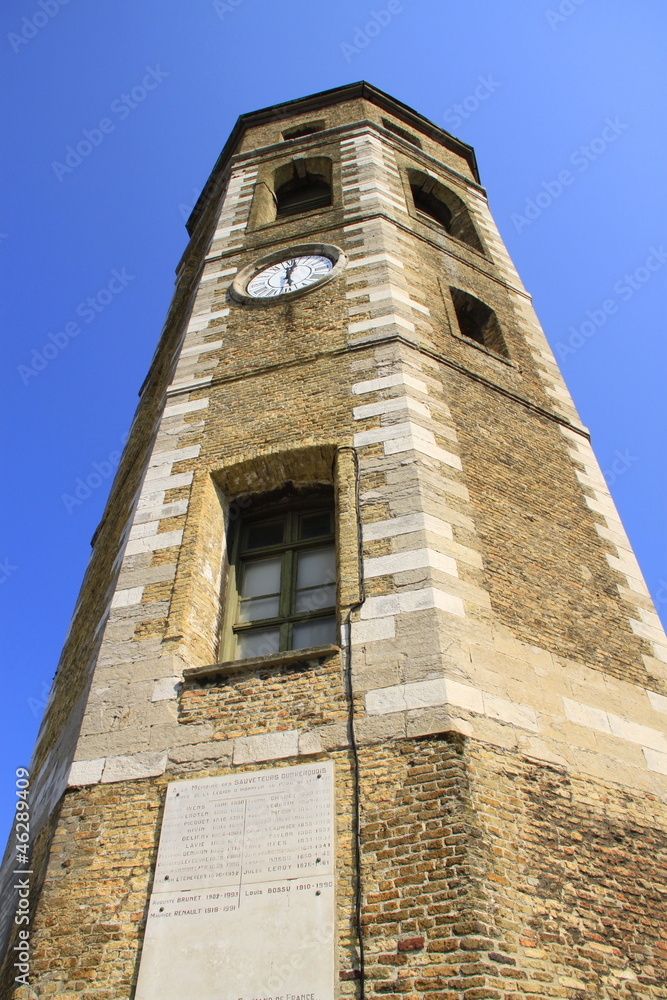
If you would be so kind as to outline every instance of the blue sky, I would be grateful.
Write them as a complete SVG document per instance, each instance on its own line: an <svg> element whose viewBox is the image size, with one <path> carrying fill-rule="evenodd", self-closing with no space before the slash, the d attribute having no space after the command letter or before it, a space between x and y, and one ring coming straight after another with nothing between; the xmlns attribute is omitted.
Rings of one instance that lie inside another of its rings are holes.
<svg viewBox="0 0 667 1000"><path fill-rule="evenodd" d="M665 277L667 273L664 83L667 13L661 0L517 0L502 5L496 0L342 0L327 4L296 0L280 5L262 0L97 0L12 0L0 14L0 50L6 138L0 228L3 283L3 470L0 593L4 652L0 714L0 837L4 838L13 805L14 769L28 760L111 479L173 291L174 269L187 241L183 222L239 113L365 78L474 145L495 218L558 356L663 619L667 608L667 528L665 522ZM85 156L67 154L84 139ZM92 476L89 496L76 485Z"/></svg>

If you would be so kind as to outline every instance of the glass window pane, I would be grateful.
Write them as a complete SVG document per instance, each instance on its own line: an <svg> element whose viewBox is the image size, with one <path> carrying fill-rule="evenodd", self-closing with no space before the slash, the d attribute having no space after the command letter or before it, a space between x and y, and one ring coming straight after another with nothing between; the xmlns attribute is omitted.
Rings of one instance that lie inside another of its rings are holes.
<svg viewBox="0 0 667 1000"><path fill-rule="evenodd" d="M336 588L335 584L329 584L321 587L305 589L297 592L295 606L295 613L317 611L336 606Z"/></svg>
<svg viewBox="0 0 667 1000"><path fill-rule="evenodd" d="M252 549L265 547L283 543L284 537L285 519L277 521L265 522L250 525L247 530L246 549Z"/></svg>
<svg viewBox="0 0 667 1000"><path fill-rule="evenodd" d="M239 622L245 622L255 621L267 618L277 617L279 613L280 599L279 595L266 597L240 601Z"/></svg>
<svg viewBox="0 0 667 1000"><path fill-rule="evenodd" d="M334 546L301 552L298 556L297 589L303 589L335 582L336 577L335 556Z"/></svg>
<svg viewBox="0 0 667 1000"><path fill-rule="evenodd" d="M332 644L336 643L336 620L332 618L298 624L293 627L293 648L298 649L322 645Z"/></svg>
<svg viewBox="0 0 667 1000"><path fill-rule="evenodd" d="M331 534L331 513L327 511L303 515L300 522L300 531L299 536L301 540L305 540Z"/></svg>
<svg viewBox="0 0 667 1000"><path fill-rule="evenodd" d="M280 591L281 564L283 560L278 556L270 559L259 560L245 563L243 569L243 582L241 592L241 597L254 597L275 594Z"/></svg>
<svg viewBox="0 0 667 1000"><path fill-rule="evenodd" d="M280 628L275 628L252 632L246 632L237 636L238 642L238 658L246 658L258 656L266 656L279 651L280 643Z"/></svg>

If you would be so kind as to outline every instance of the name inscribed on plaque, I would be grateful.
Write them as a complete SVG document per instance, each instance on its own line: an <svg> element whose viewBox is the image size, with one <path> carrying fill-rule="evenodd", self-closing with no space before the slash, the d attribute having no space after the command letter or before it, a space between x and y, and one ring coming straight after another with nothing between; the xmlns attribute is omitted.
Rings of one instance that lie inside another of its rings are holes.
<svg viewBox="0 0 667 1000"><path fill-rule="evenodd" d="M334 1000L334 807L333 762L302 766L270 769L198 780L173 782L168 786L157 863L141 957L136 1000L301 1000Z"/></svg>

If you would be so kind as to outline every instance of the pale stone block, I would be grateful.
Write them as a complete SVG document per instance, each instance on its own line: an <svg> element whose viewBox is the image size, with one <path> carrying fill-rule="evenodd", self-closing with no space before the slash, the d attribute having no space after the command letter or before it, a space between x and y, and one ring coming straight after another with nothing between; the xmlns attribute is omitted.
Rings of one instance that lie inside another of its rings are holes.
<svg viewBox="0 0 667 1000"><path fill-rule="evenodd" d="M155 682L151 698L153 702L165 700L172 700L177 699L182 679L181 677L172 676L159 679Z"/></svg>
<svg viewBox="0 0 667 1000"><path fill-rule="evenodd" d="M464 602L457 596L439 589L433 588L433 601L435 607L449 614L459 617L465 617L465 611Z"/></svg>
<svg viewBox="0 0 667 1000"><path fill-rule="evenodd" d="M121 756L125 757L134 753L148 751L149 747L148 730L132 727L88 736L81 735L77 744L77 755L82 758L97 758L103 755Z"/></svg>
<svg viewBox="0 0 667 1000"><path fill-rule="evenodd" d="M436 608L461 617L465 617L463 602L457 597L435 588L427 587L421 589L367 599L361 610L361 619L379 618L401 614L407 614L418 611Z"/></svg>
<svg viewBox="0 0 667 1000"><path fill-rule="evenodd" d="M391 715L377 716L370 718L363 718L355 721L355 735L358 743L367 745L391 739L405 737L406 733L406 717L404 712Z"/></svg>
<svg viewBox="0 0 667 1000"><path fill-rule="evenodd" d="M299 734L296 729L280 732L234 739L233 759L234 765L277 759L281 759L298 755L298 740Z"/></svg>
<svg viewBox="0 0 667 1000"><path fill-rule="evenodd" d="M451 716L447 709L439 708L428 708L407 713L406 732L407 737L414 738L427 735L454 732L471 738L474 733L474 727L469 721Z"/></svg>
<svg viewBox="0 0 667 1000"><path fill-rule="evenodd" d="M67 781L68 787L89 785L99 783L102 777L105 763L105 757L92 760L84 760L72 762Z"/></svg>
<svg viewBox="0 0 667 1000"><path fill-rule="evenodd" d="M142 520L139 523L133 524L129 534L129 539L132 541L138 538L152 537L158 533L159 524L158 520Z"/></svg>
<svg viewBox="0 0 667 1000"><path fill-rule="evenodd" d="M667 754L667 736L658 730L636 723L608 712L609 721L612 734L620 738Z"/></svg>
<svg viewBox="0 0 667 1000"><path fill-rule="evenodd" d="M127 607L141 603L144 588L142 586L116 591L111 603L111 608Z"/></svg>
<svg viewBox="0 0 667 1000"><path fill-rule="evenodd" d="M415 324L398 314L393 313L363 321L352 323L348 325L348 334L353 334L392 325L398 326L412 333L415 333Z"/></svg>
<svg viewBox="0 0 667 1000"><path fill-rule="evenodd" d="M520 734L518 740L519 747L523 755L536 762L552 764L562 767L567 767L568 763L567 758L557 751L542 740L534 737L530 737Z"/></svg>
<svg viewBox="0 0 667 1000"><path fill-rule="evenodd" d="M352 269L378 263L390 263L394 266L402 270L404 266L402 261L392 255L384 253L371 255L360 258L351 259L348 264L348 269Z"/></svg>
<svg viewBox="0 0 667 1000"><path fill-rule="evenodd" d="M359 432L354 435L354 443L355 447L361 447L365 445L385 442L391 439L397 438L402 440L407 433L409 435L414 425L409 422L398 423L371 429L367 431Z"/></svg>
<svg viewBox="0 0 667 1000"><path fill-rule="evenodd" d="M209 741L213 738L214 732L213 726L207 723L198 725L181 725L174 719L165 724L156 724L151 726L149 732L149 749L156 751L169 750L176 746ZM173 706L173 702L163 702L157 704Z"/></svg>
<svg viewBox="0 0 667 1000"><path fill-rule="evenodd" d="M479 714L484 714L484 701L482 692L473 686L465 685L453 680L446 678L445 683L446 696L445 697L446 702L459 708L464 709Z"/></svg>
<svg viewBox="0 0 667 1000"><path fill-rule="evenodd" d="M210 386L212 379L212 375L195 378L176 379L171 383L167 390L168 397L179 394Z"/></svg>
<svg viewBox="0 0 667 1000"><path fill-rule="evenodd" d="M144 752L129 756L120 756L107 758L101 781L107 783L129 780L133 780L160 775L165 771L167 763L167 754L165 750L158 752Z"/></svg>
<svg viewBox="0 0 667 1000"><path fill-rule="evenodd" d="M609 719L607 713L599 709L563 697L563 704L566 716L569 720L578 724L597 731L610 733L612 732Z"/></svg>
<svg viewBox="0 0 667 1000"><path fill-rule="evenodd" d="M667 697L648 690L646 692L650 703L654 710L663 713L667 714Z"/></svg>
<svg viewBox="0 0 667 1000"><path fill-rule="evenodd" d="M195 445L169 451L154 452L149 462L149 467L160 466L166 463L172 464L181 461L195 458L199 456L201 449L201 445Z"/></svg>
<svg viewBox="0 0 667 1000"><path fill-rule="evenodd" d="M321 736L315 732L310 731L299 733L298 742L298 752L300 756L316 754L323 752Z"/></svg>
<svg viewBox="0 0 667 1000"><path fill-rule="evenodd" d="M644 747L643 751L647 766L650 770L667 775L667 753L660 752L655 750Z"/></svg>
<svg viewBox="0 0 667 1000"><path fill-rule="evenodd" d="M147 495L152 495L156 493L164 493L164 491L178 488L190 485L193 478L193 471L173 475L161 480L150 480L142 489L142 500ZM139 506L143 507L148 506L153 506L155 502L143 503L140 500Z"/></svg>
<svg viewBox="0 0 667 1000"><path fill-rule="evenodd" d="M363 525L363 536L365 541L383 539L416 532L427 530L449 540L453 540L453 533L451 524L431 515L419 511L414 513L374 522Z"/></svg>
<svg viewBox="0 0 667 1000"><path fill-rule="evenodd" d="M383 438L385 454L389 456L403 453L407 451L415 451L442 462L451 467L462 470L461 458L448 452L436 445L434 441L427 440L424 434L415 434L418 425L410 424L411 433L400 437L394 436ZM428 431L426 433L432 436L432 432Z"/></svg>
<svg viewBox="0 0 667 1000"><path fill-rule="evenodd" d="M654 657L642 654L642 660L647 671L652 676L661 679L667 680L667 662L664 662Z"/></svg>
<svg viewBox="0 0 667 1000"><path fill-rule="evenodd" d="M634 619L628 619L633 632L637 635L648 640L649 642L664 646L667 646L667 638L662 628L657 628L647 624L642 621L638 621Z"/></svg>
<svg viewBox="0 0 667 1000"><path fill-rule="evenodd" d="M169 760L179 764L209 760L224 764L231 763L232 757L232 747L233 741L212 741L193 744L186 744L169 750Z"/></svg>
<svg viewBox="0 0 667 1000"><path fill-rule="evenodd" d="M380 715L404 711L407 707L404 690L405 685L397 685L393 687L366 692L365 700L366 712L370 715Z"/></svg>
<svg viewBox="0 0 667 1000"><path fill-rule="evenodd" d="M484 693L483 697L485 714L491 718L537 732L538 728L536 714L533 709L527 706L511 702L493 695Z"/></svg>
<svg viewBox="0 0 667 1000"><path fill-rule="evenodd" d="M140 538L128 541L126 548L126 555L131 555L136 553L154 551L179 545L182 541L183 529L166 532L146 538Z"/></svg>
<svg viewBox="0 0 667 1000"><path fill-rule="evenodd" d="M407 373L401 371L393 375L379 377L371 380L366 380L352 385L352 390L353 394L358 395L377 391L399 385L406 385L411 387L424 394L428 394L428 389L426 383L414 377Z"/></svg>
<svg viewBox="0 0 667 1000"><path fill-rule="evenodd" d="M434 680L409 684L402 684L387 688L367 692L365 697L366 709L369 715L380 715L446 704L447 697L444 679L440 678Z"/></svg>
<svg viewBox="0 0 667 1000"><path fill-rule="evenodd" d="M144 479L147 484L156 478L157 480L167 478L171 473L173 462L167 462L160 465L150 466L147 468Z"/></svg>
<svg viewBox="0 0 667 1000"><path fill-rule="evenodd" d="M381 400L375 403L363 405L353 409L353 418L356 420L366 419L371 417L383 415L407 409L424 417L430 420L430 413L425 404L409 396L401 396Z"/></svg>
<svg viewBox="0 0 667 1000"><path fill-rule="evenodd" d="M644 608L639 608L639 614L641 619L647 626L655 628L664 638L665 636L665 632L661 620L653 608L648 609Z"/></svg>
<svg viewBox="0 0 667 1000"><path fill-rule="evenodd" d="M163 418L168 418L174 416L203 410L208 408L209 404L209 399L205 398L187 402L172 404L165 407L163 414Z"/></svg>
<svg viewBox="0 0 667 1000"><path fill-rule="evenodd" d="M349 745L348 736L348 723L343 721L318 728L318 732L322 741L323 749L329 751L345 748Z"/></svg>
<svg viewBox="0 0 667 1000"><path fill-rule="evenodd" d="M207 342L203 342L184 348L180 352L180 357L186 357L195 356L205 352L218 350L223 344L222 340Z"/></svg>
<svg viewBox="0 0 667 1000"><path fill-rule="evenodd" d="M370 618L365 620L352 623L352 644L356 645L388 639L395 638L395 622L393 617L388 616L374 619Z"/></svg>
<svg viewBox="0 0 667 1000"><path fill-rule="evenodd" d="M455 560L450 557L426 548L403 551L384 556L368 558L364 560L365 576L370 578L422 568L434 568L446 574L457 577L458 572Z"/></svg>

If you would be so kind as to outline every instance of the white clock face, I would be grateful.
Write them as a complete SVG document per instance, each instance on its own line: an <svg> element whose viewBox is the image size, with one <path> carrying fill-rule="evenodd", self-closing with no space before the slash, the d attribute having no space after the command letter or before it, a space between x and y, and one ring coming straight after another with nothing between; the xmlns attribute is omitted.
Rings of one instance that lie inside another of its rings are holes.
<svg viewBox="0 0 667 1000"><path fill-rule="evenodd" d="M257 298L272 298L301 290L317 283L327 276L335 264L329 257L318 255L288 257L262 270L249 281L246 287L247 294Z"/></svg>

